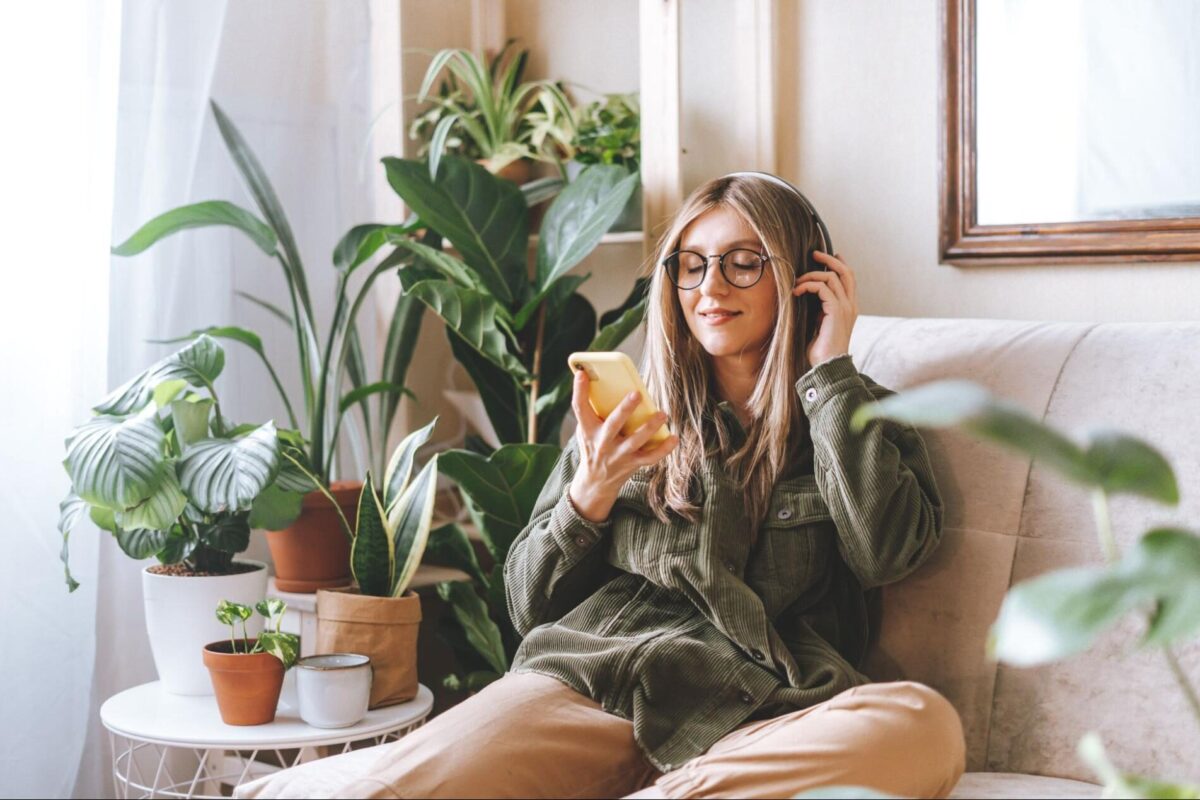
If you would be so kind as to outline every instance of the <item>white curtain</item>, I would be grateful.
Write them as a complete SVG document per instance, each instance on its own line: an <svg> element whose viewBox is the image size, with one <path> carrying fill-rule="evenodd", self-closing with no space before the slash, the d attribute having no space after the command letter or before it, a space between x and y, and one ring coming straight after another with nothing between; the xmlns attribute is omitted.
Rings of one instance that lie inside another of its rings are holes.
<svg viewBox="0 0 1200 800"><path fill-rule="evenodd" d="M69 488L62 465L64 437L107 387L106 343L109 227L116 113L117 62L120 34L120 3L80 0L66 3L0 4L0 106L5 110L0 135L0 227L3 231L4 286L0 294L0 455L0 503L5 515L3 556L0 560L0 635L5 643L0 649L0 796L66 796L71 792L84 741L96 638L93 628L97 596L97 541L96 530L78 529L72 548L72 567L82 587L69 595L59 557L58 504Z"/></svg>
<svg viewBox="0 0 1200 800"><path fill-rule="evenodd" d="M236 294L245 291L286 308L285 284L279 266L229 228L179 233L135 258L110 258L107 250L157 213L185 203L222 198L256 210L220 140L208 103L219 102L259 157L291 221L307 271L319 327L329 324L335 275L330 256L339 237L354 224L373 221L374 194L385 177L377 164L361 169L373 108L370 3L366 0L256 0L228 3L223 0L78 0L69 12L59 3L4 4L0 9L0 64L3 68L5 120L0 151L8 282L0 298L4 367L2 488L8 535L1 572L5 645L0 651L4 696L0 701L0 796L111 796L110 742L99 721L99 707L110 695L155 677L142 611L140 564L123 556L109 536L82 527L72 537L72 568L82 587L68 596L58 558L57 504L68 488L62 469L63 439L105 392L177 346L150 343L211 325L237 325L257 331L297 410L303 406L294 341L285 325ZM287 423L286 412L256 355L231 341L218 391L227 414L238 421ZM359 325L372 364L373 306L367 303ZM255 538L248 555L268 561L265 543Z"/></svg>

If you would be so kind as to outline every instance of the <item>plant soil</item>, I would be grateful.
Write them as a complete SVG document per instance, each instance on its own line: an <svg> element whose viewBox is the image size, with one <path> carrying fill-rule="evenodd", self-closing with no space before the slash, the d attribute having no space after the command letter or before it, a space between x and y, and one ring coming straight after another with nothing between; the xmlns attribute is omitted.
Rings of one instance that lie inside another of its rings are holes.
<svg viewBox="0 0 1200 800"><path fill-rule="evenodd" d="M237 562L232 563L229 569L221 572L207 571L194 571L185 564L181 562L167 565L159 564L148 567L147 571L153 574L180 577L208 577L240 574L257 570L259 565Z"/></svg>

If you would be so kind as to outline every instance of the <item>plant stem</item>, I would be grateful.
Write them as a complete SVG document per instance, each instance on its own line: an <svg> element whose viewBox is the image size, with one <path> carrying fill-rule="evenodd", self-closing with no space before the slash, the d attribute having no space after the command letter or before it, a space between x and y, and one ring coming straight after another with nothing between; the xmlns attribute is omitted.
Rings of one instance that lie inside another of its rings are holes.
<svg viewBox="0 0 1200 800"><path fill-rule="evenodd" d="M1170 645L1163 645L1163 651L1173 674L1186 697L1196 721L1200 725L1200 698L1179 663Z"/></svg>
<svg viewBox="0 0 1200 800"><path fill-rule="evenodd" d="M528 414L528 433L527 438L529 444L537 444L537 413L536 408L540 379L540 364L543 345L546 309L544 300L539 309L536 341L533 356L532 379L530 389L530 394Z"/></svg>
<svg viewBox="0 0 1200 800"><path fill-rule="evenodd" d="M1118 560L1119 555L1111 525L1106 492L1102 489L1093 489L1092 498L1093 509L1096 520L1100 546L1107 562L1111 565Z"/></svg>
<svg viewBox="0 0 1200 800"><path fill-rule="evenodd" d="M353 541L355 535L353 529L342 511L340 506L325 487L321 480L319 479L308 470L298 460L285 450L281 450L279 453L289 460L315 484L317 489L330 501L338 515L343 525L344 530L348 537Z"/></svg>

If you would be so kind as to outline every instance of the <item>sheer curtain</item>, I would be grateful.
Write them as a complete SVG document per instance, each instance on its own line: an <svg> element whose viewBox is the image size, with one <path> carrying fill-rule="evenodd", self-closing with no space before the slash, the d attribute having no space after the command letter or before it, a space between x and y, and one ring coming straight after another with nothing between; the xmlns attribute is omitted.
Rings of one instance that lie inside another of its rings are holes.
<svg viewBox="0 0 1200 800"><path fill-rule="evenodd" d="M210 325L238 325L258 332L296 407L302 406L294 341L282 323L237 295L244 291L285 306L285 285L279 266L227 228L182 232L135 258L110 258L108 248L162 210L205 199L224 199L255 208L220 140L207 103L215 98L238 126L269 174L294 229L322 330L330 318L335 274L330 256L339 236L354 224L373 221L374 196L385 177L377 163L361 169L374 110L370 0L123 0L78 0L69 12L60 4L4 4L0 9L0 63L4 68L3 170L9 280L0 296L4 334L3 490L9 531L2 565L5 647L0 648L0 673L6 690L0 704L0 796L111 796L109 740L99 722L98 707L112 694L155 677L143 620L140 569L107 536L83 527L72 536L72 568L82 587L68 596L58 556L57 505L68 486L61 465L64 437L103 393L173 348L151 342ZM235 343L226 343L226 370L216 386L228 414L237 421L287 421L283 406L256 356ZM369 360L376 323L368 307L359 322ZM255 538L247 555L268 560L265 543Z"/></svg>
<svg viewBox="0 0 1200 800"><path fill-rule="evenodd" d="M72 546L72 567L82 587L69 595L59 557L58 504L69 488L62 465L64 437L106 387L107 270L116 111L117 57L120 40L120 3L80 0L66 3L0 4L0 106L5 110L0 135L0 222L3 229L4 285L0 293L0 366L5 382L0 401L0 499L5 515L4 546L0 564L0 634L5 644L0 649L0 796L66 796L71 790L83 745L96 639L93 629L97 596L97 532L80 527Z"/></svg>

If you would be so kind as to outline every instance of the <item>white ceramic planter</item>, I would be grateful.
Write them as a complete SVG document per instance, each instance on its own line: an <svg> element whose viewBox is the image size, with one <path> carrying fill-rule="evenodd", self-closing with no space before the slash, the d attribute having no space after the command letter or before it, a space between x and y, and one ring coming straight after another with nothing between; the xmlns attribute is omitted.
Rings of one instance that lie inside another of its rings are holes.
<svg viewBox="0 0 1200 800"><path fill-rule="evenodd" d="M310 656L299 659L295 667L299 714L307 724L322 728L339 728L351 726L360 721L367 713L373 673L369 657L357 654L334 653Z"/></svg>
<svg viewBox="0 0 1200 800"><path fill-rule="evenodd" d="M220 600L225 599L252 607L266 596L268 574L265 563L246 559L238 561L258 566L257 570L226 576L183 577L156 574L143 570L143 592L147 629L157 672L166 692L181 695L211 695L213 691L210 677L202 659L203 647L208 643L229 637L229 629L216 620L215 611ZM256 612L247 623L248 635L253 638L261 631L264 618ZM236 632L241 635L240 622Z"/></svg>

